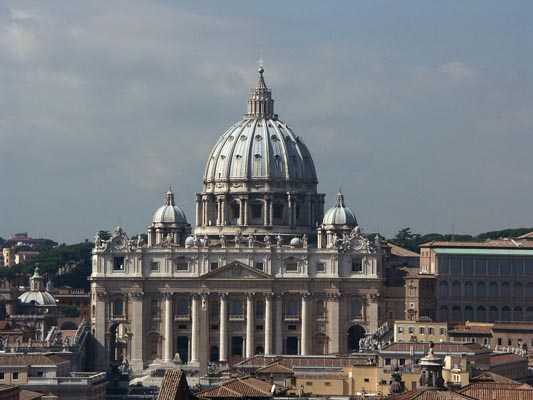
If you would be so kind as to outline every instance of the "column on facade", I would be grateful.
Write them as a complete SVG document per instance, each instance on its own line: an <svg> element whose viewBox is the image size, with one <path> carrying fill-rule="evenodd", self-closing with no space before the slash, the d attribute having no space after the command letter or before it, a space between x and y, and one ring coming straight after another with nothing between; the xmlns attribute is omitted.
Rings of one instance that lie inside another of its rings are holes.
<svg viewBox="0 0 533 400"><path fill-rule="evenodd" d="M283 298L282 294L275 294L275 319L274 323L275 333L274 337L275 339L275 353L280 355L283 354Z"/></svg>
<svg viewBox="0 0 533 400"><path fill-rule="evenodd" d="M196 294L192 295L191 313L191 317L192 321L191 326L191 355L190 359L191 363L199 363L200 359L199 354L199 350L200 320L199 322L200 316L199 314L200 310L200 296ZM207 332L204 333L207 334Z"/></svg>
<svg viewBox="0 0 533 400"><path fill-rule="evenodd" d="M106 315L107 307L107 296L104 292L96 291L95 312L93 316L95 323L96 355L96 368L99 370L106 370L109 366L109 349L107 345L107 339L106 337L108 316Z"/></svg>
<svg viewBox="0 0 533 400"><path fill-rule="evenodd" d="M311 195L307 195L306 197L307 215L307 222L309 226L314 226L314 224L312 212L312 197Z"/></svg>
<svg viewBox="0 0 533 400"><path fill-rule="evenodd" d="M132 333L131 356L131 366L134 371L142 371L144 364L143 350L144 328L143 320L144 318L144 312L143 308L144 302L143 298L144 294L141 292L133 292L129 294L132 302L131 319Z"/></svg>
<svg viewBox="0 0 533 400"><path fill-rule="evenodd" d="M328 347L328 353L335 354L341 352L340 345L340 309L340 296L337 294L329 294L327 300L327 325Z"/></svg>
<svg viewBox="0 0 533 400"><path fill-rule="evenodd" d="M365 319L368 325L370 332L374 332L378 329L379 317L379 309L378 305L379 293L373 293L368 296L367 300L367 304L365 312Z"/></svg>
<svg viewBox="0 0 533 400"><path fill-rule="evenodd" d="M207 373L207 366L209 362L210 336L209 338L209 295L205 293L201 295L200 304L199 315L199 330L198 335L199 339L198 356L200 363L202 373Z"/></svg>
<svg viewBox="0 0 533 400"><path fill-rule="evenodd" d="M246 298L246 357L249 358L253 356L255 351L254 335L255 334L254 309L254 298L253 294L248 294Z"/></svg>
<svg viewBox="0 0 533 400"><path fill-rule="evenodd" d="M173 329L174 321L173 314L173 294L168 292L163 294L164 304L164 332L163 355L163 362L169 362L173 359L174 355L173 342Z"/></svg>
<svg viewBox="0 0 533 400"><path fill-rule="evenodd" d="M227 362L227 351L228 347L227 340L227 294L221 294L220 297L219 327L219 362Z"/></svg>
<svg viewBox="0 0 533 400"><path fill-rule="evenodd" d="M302 297L301 310L301 350L300 348L301 355L306 355L310 354L310 332L310 307L311 297L309 293L305 293Z"/></svg>
<svg viewBox="0 0 533 400"><path fill-rule="evenodd" d="M268 292L265 296L265 302L264 325L264 355L272 355L272 294Z"/></svg>

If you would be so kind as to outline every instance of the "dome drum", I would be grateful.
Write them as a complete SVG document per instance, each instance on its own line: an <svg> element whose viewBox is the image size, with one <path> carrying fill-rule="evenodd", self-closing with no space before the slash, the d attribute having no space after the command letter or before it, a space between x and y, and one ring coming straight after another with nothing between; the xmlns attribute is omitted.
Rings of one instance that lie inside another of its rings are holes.
<svg viewBox="0 0 533 400"><path fill-rule="evenodd" d="M258 85L253 89L248 102L248 110L243 119L232 126L221 136L211 151L205 169L203 181L204 192L197 195L196 206L196 234L201 236L205 234L209 235L238 230L260 234L270 234L274 232L311 234L322 219L323 211L323 195L317 192L318 179L313 161L309 151L298 135L274 114L274 104L270 89L266 86L263 75L264 70L260 67Z"/></svg>

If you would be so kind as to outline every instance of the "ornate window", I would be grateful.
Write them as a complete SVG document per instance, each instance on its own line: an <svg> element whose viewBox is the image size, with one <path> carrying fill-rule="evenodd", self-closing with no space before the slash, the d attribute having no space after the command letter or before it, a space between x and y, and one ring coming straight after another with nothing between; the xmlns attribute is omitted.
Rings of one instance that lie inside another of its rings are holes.
<svg viewBox="0 0 533 400"><path fill-rule="evenodd" d="M286 301L285 306L285 319L298 319L299 317L299 304L298 300L294 299L290 299Z"/></svg>
<svg viewBox="0 0 533 400"><path fill-rule="evenodd" d="M118 271L122 271L126 268L124 266L125 264L125 257L121 256L115 256L113 260L113 270Z"/></svg>
<svg viewBox="0 0 533 400"><path fill-rule="evenodd" d="M325 263L320 262L316 264L316 271L319 272L325 272Z"/></svg>
<svg viewBox="0 0 533 400"><path fill-rule="evenodd" d="M447 281L441 281L439 284L439 296L444 298L449 296L449 286Z"/></svg>
<svg viewBox="0 0 533 400"><path fill-rule="evenodd" d="M265 308L265 304L264 301L260 300L257 300L255 303L254 312L255 310L255 318L260 320L264 319Z"/></svg>
<svg viewBox="0 0 533 400"><path fill-rule="evenodd" d="M112 306L112 313L113 317L118 318L116 317L121 318L125 316L124 310L125 312L124 301L120 299L118 300L113 301Z"/></svg>
<svg viewBox="0 0 533 400"><path fill-rule="evenodd" d="M326 319L327 315L327 310L326 301L324 300L319 299L316 303L316 318L319 319Z"/></svg>
<svg viewBox="0 0 533 400"><path fill-rule="evenodd" d="M232 299L228 301L229 305L229 318L232 319L243 319L244 317L244 313L243 300L241 299Z"/></svg>
<svg viewBox="0 0 533 400"><path fill-rule="evenodd" d="M489 320L491 321L495 321L499 319L499 315L498 308L495 306L491 306L489 309Z"/></svg>
<svg viewBox="0 0 533 400"><path fill-rule="evenodd" d="M351 271L355 273L363 272L362 271L362 258L360 257L352 257L351 262Z"/></svg>
<svg viewBox="0 0 533 400"><path fill-rule="evenodd" d="M189 299L184 297L180 297L176 299L176 317L180 319L188 319L190 315L190 312Z"/></svg>
<svg viewBox="0 0 533 400"><path fill-rule="evenodd" d="M175 271L178 272L188 272L189 270L189 264L187 259L183 257L180 257L174 261L175 267Z"/></svg>
<svg viewBox="0 0 533 400"><path fill-rule="evenodd" d="M158 261L152 261L150 264L150 268L151 272L159 272L160 270L160 262Z"/></svg>

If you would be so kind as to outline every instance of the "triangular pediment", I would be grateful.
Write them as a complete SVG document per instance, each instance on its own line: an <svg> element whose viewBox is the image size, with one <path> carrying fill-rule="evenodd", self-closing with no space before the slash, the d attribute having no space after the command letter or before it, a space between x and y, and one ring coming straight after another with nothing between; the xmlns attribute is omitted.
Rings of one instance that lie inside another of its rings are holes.
<svg viewBox="0 0 533 400"><path fill-rule="evenodd" d="M263 272L250 267L247 265L237 261L234 261L208 273L203 275L202 278L207 279L272 279L271 276Z"/></svg>

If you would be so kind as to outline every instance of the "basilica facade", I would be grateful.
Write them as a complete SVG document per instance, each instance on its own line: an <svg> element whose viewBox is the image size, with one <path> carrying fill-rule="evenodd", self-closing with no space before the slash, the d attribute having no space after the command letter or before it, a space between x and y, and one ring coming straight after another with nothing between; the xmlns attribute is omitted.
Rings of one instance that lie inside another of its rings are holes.
<svg viewBox="0 0 533 400"><path fill-rule="evenodd" d="M383 245L379 240L365 236L360 229L355 216L340 193L325 212L325 194L318 193L318 180L311 154L299 136L274 113L274 101L260 67L257 86L250 93L247 110L243 118L223 133L208 155L201 193L196 194L196 224L192 228L185 214L175 202L171 189L166 193L163 205L155 211L146 236L132 239L120 228L115 228L110 237L97 236L93 252L91 281L92 329L96 344L96 367L103 370L126 359L134 372L139 372L150 365L169 365L180 363L204 372L209 363L229 364L256 354L336 354L357 351L362 338L376 331L382 321L383 263Z"/></svg>

